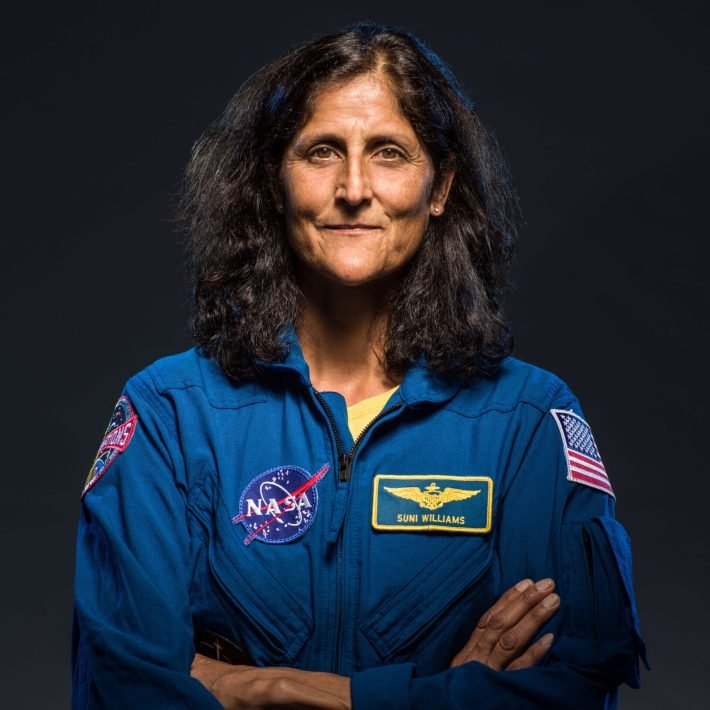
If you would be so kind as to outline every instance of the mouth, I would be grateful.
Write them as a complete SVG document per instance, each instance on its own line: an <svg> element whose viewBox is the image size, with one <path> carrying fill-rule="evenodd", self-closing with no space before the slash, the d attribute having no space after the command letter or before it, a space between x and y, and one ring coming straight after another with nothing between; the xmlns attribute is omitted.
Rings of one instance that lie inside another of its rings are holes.
<svg viewBox="0 0 710 710"><path fill-rule="evenodd" d="M336 231L340 233L359 233L381 229L381 226L362 223L341 223L337 224L326 224L321 228L327 230Z"/></svg>

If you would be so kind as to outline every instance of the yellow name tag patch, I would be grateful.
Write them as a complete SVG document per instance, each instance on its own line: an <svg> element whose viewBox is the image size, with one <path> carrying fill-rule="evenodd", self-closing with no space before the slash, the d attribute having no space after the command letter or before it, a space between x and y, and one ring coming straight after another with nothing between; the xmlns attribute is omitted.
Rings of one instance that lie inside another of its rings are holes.
<svg viewBox="0 0 710 710"><path fill-rule="evenodd" d="M491 531L492 519L493 481L490 477L434 474L420 475L401 475L377 474L373 484L372 527L379 530L416 531L428 531L441 530L466 533L482 534Z"/></svg>

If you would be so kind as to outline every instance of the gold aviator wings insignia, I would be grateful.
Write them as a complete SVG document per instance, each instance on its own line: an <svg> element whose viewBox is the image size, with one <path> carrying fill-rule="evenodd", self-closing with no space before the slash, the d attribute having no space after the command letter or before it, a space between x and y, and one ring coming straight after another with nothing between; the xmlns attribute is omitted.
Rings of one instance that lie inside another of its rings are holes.
<svg viewBox="0 0 710 710"><path fill-rule="evenodd" d="M435 510L450 502L468 499L480 493L480 489L476 491L447 487L442 490L436 483L433 482L423 489L414 486L393 488L384 486L384 490L396 496L416 502L423 508L431 510Z"/></svg>

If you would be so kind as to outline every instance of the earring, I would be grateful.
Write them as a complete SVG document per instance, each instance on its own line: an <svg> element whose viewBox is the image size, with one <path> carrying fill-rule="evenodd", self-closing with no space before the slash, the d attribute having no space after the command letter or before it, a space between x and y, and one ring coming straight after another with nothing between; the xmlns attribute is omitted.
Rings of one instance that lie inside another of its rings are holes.
<svg viewBox="0 0 710 710"><path fill-rule="evenodd" d="M434 210L437 214L439 211L439 207L435 206L434 209Z"/></svg>

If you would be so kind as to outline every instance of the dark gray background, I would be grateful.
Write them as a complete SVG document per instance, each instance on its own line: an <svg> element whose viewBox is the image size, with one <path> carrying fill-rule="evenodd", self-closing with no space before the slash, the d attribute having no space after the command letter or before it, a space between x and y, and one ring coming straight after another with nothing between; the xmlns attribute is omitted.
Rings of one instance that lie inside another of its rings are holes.
<svg viewBox="0 0 710 710"><path fill-rule="evenodd" d="M167 220L170 199L192 143L250 73L295 43L362 18L404 24L451 63L503 145L518 186L527 223L521 239L516 293L509 301L519 356L560 374L578 396L592 425L617 493L617 514L634 540L636 597L654 671L644 674L642 690L622 692L622 708L707 708L710 696L707 666L708 512L707 416L706 192L708 167L707 26L699 3L470 2L464 10L439 0L424 4L361 2L349 10L332 4L189 2L5 4L2 28L3 297L1 301L5 382L1 430L5 460L0 520L5 558L2 592L3 706L17 708L68 706L73 547L81 487L123 382L156 358L189 347L179 241Z"/></svg>

